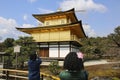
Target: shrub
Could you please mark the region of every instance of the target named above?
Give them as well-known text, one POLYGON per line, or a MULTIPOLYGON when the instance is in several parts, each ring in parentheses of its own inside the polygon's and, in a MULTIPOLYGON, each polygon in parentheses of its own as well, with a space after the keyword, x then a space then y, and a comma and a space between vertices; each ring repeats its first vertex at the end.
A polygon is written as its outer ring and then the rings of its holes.
POLYGON ((120 80, 119 78, 115 77, 113 78, 111 79, 113 80, 120 80))
POLYGON ((49 68, 49 70, 52 74, 57 75, 60 73, 60 67, 58 63, 58 61, 52 61, 49 65, 48 70, 49 68))

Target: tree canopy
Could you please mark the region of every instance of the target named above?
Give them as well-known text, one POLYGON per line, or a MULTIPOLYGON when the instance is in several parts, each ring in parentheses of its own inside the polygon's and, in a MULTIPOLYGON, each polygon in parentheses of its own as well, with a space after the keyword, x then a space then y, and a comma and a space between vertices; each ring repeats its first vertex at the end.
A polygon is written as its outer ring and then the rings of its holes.
MULTIPOLYGON (((7 54, 11 55, 11 58, 9 60, 11 63, 12 61, 13 65, 20 65, 17 67, 23 66, 23 63, 28 60, 28 58, 29 54, 30 54, 34 51, 36 50, 36 45, 32 37, 19 37, 19 39, 15 40, 12 38, 8 38, 5 40, 3 41, 5 42, 0 43, 0 47, 1 45, 0 50, 2 53, 3 51, 7 53, 5 54, 7 54), (20 53, 16 53, 14 52, 14 46, 16 45, 20 45, 21 46, 20 51, 20 53), (18 57, 19 55, 17 64, 16 63, 16 54, 17 54, 18 57)), ((5 62, 9 61, 7 60, 9 59, 7 58, 5 58, 5 62)))
POLYGON ((119 25, 116 29, 115 27, 114 33, 111 33, 109 36, 108 34, 108 38, 112 40, 119 48, 120 46, 120 27, 119 25))

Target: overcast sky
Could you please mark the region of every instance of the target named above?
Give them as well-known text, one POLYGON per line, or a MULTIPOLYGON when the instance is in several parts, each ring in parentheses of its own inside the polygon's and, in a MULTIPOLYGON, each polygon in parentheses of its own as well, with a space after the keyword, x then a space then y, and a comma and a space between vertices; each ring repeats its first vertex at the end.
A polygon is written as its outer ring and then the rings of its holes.
POLYGON ((76 17, 77 15, 78 20, 82 20, 84 30, 86 34, 90 37, 95 37, 99 36, 101 37, 109 35, 111 33, 113 33, 114 29, 120 25, 120 0, 0 0, 0 39, 5 40, 3 39, 9 38, 13 38, 17 39, 19 35, 20 36, 22 36, 26 35, 21 32, 16 30, 15 27, 35 27, 38 25, 38 21, 31 15, 34 14, 42 14, 47 13, 56 12, 58 8, 61 8, 62 11, 68 10, 72 8, 75 8, 76 12, 76 17))

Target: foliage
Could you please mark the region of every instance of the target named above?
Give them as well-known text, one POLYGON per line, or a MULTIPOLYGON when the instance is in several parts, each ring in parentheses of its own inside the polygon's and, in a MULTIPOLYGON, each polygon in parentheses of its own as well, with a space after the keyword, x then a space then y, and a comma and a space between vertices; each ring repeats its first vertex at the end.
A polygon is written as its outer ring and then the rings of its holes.
POLYGON ((119 59, 120 55, 120 26, 119 26, 115 28, 114 33, 109 34, 107 38, 109 39, 109 50, 107 50, 107 55, 111 56, 110 60, 111 59, 119 59))
POLYGON ((6 56, 5 59, 6 63, 8 60, 13 63, 14 67, 16 64, 17 63, 18 67, 19 67, 23 68, 20 66, 23 66, 25 61, 29 60, 28 59, 29 54, 30 54, 34 51, 36 50, 36 44, 33 39, 32 37, 19 37, 19 39, 15 40, 12 38, 7 38, 4 42, 0 43, 0 47, 1 45, 0 49, 1 51, 6 53, 7 54, 11 55, 9 60, 6 56), (14 46, 16 45, 20 45, 21 46, 20 51, 20 53, 14 53, 14 46), (17 54, 17 58, 18 60, 17 61, 19 62, 16 62, 16 56, 17 54))
POLYGON ((10 68, 12 65, 12 60, 13 60, 12 56, 14 43, 14 39, 12 38, 9 38, 5 39, 5 41, 1 43, 0 44, 0 51, 1 51, 6 53, 6 56, 4 58, 4 63, 5 61, 4 68, 10 68))
POLYGON ((81 50, 85 55, 85 60, 86 58, 89 59, 96 59, 105 57, 106 59, 106 57, 112 59, 114 58, 112 57, 116 58, 120 57, 120 56, 116 56, 119 55, 120 55, 120 48, 119 50, 120 46, 120 27, 119 25, 116 29, 115 27, 114 33, 111 34, 106 37, 93 37, 95 38, 92 37, 84 39, 81 40, 83 44, 84 45, 80 48, 81 50))
POLYGON ((14 41, 16 41, 12 38, 8 38, 6 39, 2 42, 0 44, 0 52, 5 52, 5 50, 7 50, 9 48, 14 46, 14 41))
POLYGON ((119 78, 115 77, 113 78, 111 79, 113 80, 120 80, 119 78))
POLYGON ((107 43, 107 38, 103 37, 103 38, 98 37, 94 38, 90 37, 92 38, 83 39, 82 41, 83 45, 81 48, 81 51, 85 54, 86 54, 85 58, 90 59, 95 59, 102 58, 100 57, 104 54, 102 53, 106 53, 104 52, 106 51, 108 47, 106 46, 108 46, 107 43), (103 46, 104 46, 104 47, 103 48, 103 46))
POLYGON ((109 36, 108 34, 108 38, 112 40, 119 48, 120 46, 120 27, 119 25, 116 29, 115 27, 114 33, 111 33, 109 36))
POLYGON ((18 59, 18 63, 19 67, 23 68, 20 66, 23 66, 25 61, 29 60, 28 59, 29 54, 34 53, 32 52, 36 50, 36 44, 33 39, 32 37, 19 37, 19 39, 15 41, 15 45, 20 45, 21 46, 20 53, 17 54, 18 57, 19 55, 18 59))
POLYGON ((49 68, 50 72, 54 74, 54 75, 58 75, 60 71, 60 66, 58 65, 58 61, 52 61, 49 65, 48 70, 49 68))
POLYGON ((13 47, 14 45, 13 41, 14 43, 14 39, 12 38, 8 38, 4 41, 3 45, 4 44, 6 48, 13 47))
POLYGON ((4 52, 5 48, 5 45, 2 43, 0 43, 0 52, 4 52))

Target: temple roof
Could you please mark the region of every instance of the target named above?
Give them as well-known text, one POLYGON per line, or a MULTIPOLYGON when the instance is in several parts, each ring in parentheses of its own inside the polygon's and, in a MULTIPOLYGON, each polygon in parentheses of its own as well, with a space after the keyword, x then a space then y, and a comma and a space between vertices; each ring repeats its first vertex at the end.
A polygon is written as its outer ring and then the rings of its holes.
POLYGON ((86 36, 83 29, 82 24, 82 22, 80 21, 77 22, 68 24, 56 25, 52 26, 54 25, 50 26, 44 26, 38 27, 24 28, 17 28, 17 27, 15 28, 21 31, 29 34, 36 33, 44 32, 55 31, 66 30, 70 30, 74 32, 79 38, 83 38, 86 37, 86 36))
POLYGON ((44 22, 46 18, 59 16, 64 17, 64 16, 68 18, 71 18, 72 22, 77 22, 78 20, 76 16, 75 17, 75 12, 74 8, 66 11, 58 11, 53 13, 43 14, 32 14, 36 19, 42 22, 44 22))

